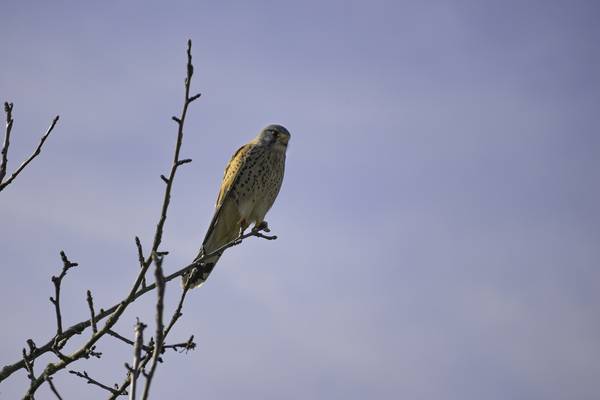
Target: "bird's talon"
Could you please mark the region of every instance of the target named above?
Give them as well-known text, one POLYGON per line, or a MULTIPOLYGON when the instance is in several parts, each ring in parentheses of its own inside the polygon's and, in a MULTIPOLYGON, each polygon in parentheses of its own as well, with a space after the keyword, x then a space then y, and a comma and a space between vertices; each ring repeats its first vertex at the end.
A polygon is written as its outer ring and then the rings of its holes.
POLYGON ((254 226, 253 230, 254 232, 258 232, 263 231, 268 233, 270 230, 266 221, 263 221, 259 224, 254 226))

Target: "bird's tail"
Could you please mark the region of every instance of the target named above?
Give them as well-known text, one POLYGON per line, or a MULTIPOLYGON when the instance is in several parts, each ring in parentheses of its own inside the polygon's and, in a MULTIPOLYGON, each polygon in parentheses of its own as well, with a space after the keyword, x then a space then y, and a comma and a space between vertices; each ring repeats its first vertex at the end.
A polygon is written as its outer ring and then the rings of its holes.
POLYGON ((190 288, 194 288, 199 286, 206 281, 224 250, 214 253, 219 249, 237 238, 239 234, 241 217, 237 208, 234 202, 228 201, 220 207, 218 207, 204 239, 199 253, 194 261, 202 260, 197 267, 191 273, 184 275, 182 283, 185 288, 189 280, 190 288), (213 254, 208 257, 204 256, 208 254, 213 254))
MULTIPOLYGON (((189 272, 182 276, 182 287, 186 288, 189 280, 189 287, 190 289, 199 287, 207 280, 214 267, 221 256, 220 254, 209 257, 207 260, 204 260, 198 264, 200 265, 189 272)), ((201 251, 193 262, 195 262, 202 257, 203 253, 201 251)))

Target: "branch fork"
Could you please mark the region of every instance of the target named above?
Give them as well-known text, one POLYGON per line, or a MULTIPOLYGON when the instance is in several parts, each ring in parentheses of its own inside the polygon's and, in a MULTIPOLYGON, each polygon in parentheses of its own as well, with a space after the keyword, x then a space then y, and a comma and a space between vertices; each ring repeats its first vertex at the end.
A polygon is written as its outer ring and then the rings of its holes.
POLYGON ((10 144, 10 138, 14 121, 13 117, 12 117, 13 103, 4 102, 4 109, 6 116, 6 123, 4 141, 1 152, 0 167, 0 191, 13 182, 14 180, 33 159, 39 155, 46 140, 53 130, 59 119, 58 115, 54 118, 50 126, 47 130, 45 134, 41 137, 40 142, 30 157, 25 160, 21 164, 11 175, 5 182, 4 179, 7 173, 8 159, 8 155, 10 144))

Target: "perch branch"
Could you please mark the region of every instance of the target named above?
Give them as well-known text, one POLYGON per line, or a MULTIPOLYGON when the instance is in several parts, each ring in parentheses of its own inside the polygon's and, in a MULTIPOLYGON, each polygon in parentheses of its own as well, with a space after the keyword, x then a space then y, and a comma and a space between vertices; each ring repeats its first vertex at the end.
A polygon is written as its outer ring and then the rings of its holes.
MULTIPOLYGON (((238 245, 248 238, 253 237, 262 238, 268 240, 274 240, 277 236, 268 236, 256 231, 252 231, 240 236, 227 244, 203 256, 194 262, 165 277, 165 282, 169 282, 174 279, 182 276, 198 266, 203 260, 234 246, 238 245)), ((60 337, 53 338, 44 345, 35 349, 31 355, 33 359, 53 350, 53 345, 56 339, 62 343, 77 334, 80 334, 92 325, 89 319, 78 323, 66 329, 60 337)), ((22 359, 14 363, 4 366, 0 372, 0 382, 7 378, 15 372, 26 367, 22 359)), ((98 322, 114 314, 121 305, 122 301, 106 309, 100 311, 96 317, 96 321, 98 322)), ((131 301, 133 301, 156 288, 156 284, 151 284, 146 287, 141 289, 135 293, 131 301)))

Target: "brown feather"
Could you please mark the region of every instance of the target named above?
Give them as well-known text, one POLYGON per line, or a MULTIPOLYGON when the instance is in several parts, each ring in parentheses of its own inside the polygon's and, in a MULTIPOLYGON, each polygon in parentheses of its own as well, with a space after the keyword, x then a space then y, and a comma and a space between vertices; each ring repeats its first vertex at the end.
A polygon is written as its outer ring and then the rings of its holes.
POLYGON ((240 172, 243 168, 247 153, 252 147, 253 143, 248 143, 237 150, 226 167, 216 204, 215 212, 204 239, 203 244, 204 252, 209 253, 235 239, 239 233, 240 226, 239 223, 241 218, 233 200, 230 195, 231 190, 240 172), (230 231, 237 227, 236 236, 223 243, 222 241, 231 236, 231 233, 227 234, 223 231, 230 231), (220 217, 225 213, 233 215, 224 218, 220 217), (238 218, 237 222, 232 219, 236 214, 238 218), (218 231, 213 234, 216 228, 218 231), (226 207, 222 206, 226 203, 226 207))

